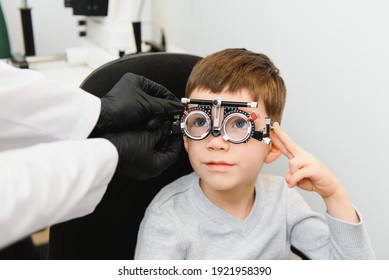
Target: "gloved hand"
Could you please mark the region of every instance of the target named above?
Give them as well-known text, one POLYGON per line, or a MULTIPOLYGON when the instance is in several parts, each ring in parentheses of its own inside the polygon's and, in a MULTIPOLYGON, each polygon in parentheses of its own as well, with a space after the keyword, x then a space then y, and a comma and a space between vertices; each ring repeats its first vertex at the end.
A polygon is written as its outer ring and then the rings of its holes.
POLYGON ((156 129, 152 131, 143 130, 137 131, 130 131, 107 134, 102 136, 102 137, 107 139, 118 149, 119 159, 116 172, 120 174, 125 175, 138 180, 142 180, 157 176, 176 161, 180 152, 182 145, 182 135, 170 135, 171 123, 169 121, 165 122, 156 129))
POLYGON ((184 111, 184 105, 171 92, 161 85, 141 76, 131 73, 126 73, 105 96, 101 98, 102 107, 99 119, 90 137, 95 137, 100 135, 106 133, 130 130, 144 129, 152 119, 157 118, 161 120, 165 120, 169 116, 180 114, 184 111))

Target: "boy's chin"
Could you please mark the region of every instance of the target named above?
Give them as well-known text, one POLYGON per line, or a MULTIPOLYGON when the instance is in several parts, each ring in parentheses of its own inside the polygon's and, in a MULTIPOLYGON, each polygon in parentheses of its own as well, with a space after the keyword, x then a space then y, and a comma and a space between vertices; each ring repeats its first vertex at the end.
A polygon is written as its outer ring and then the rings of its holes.
POLYGON ((204 191, 204 188, 209 189, 215 191, 221 191, 221 192, 225 191, 229 191, 238 188, 238 185, 229 178, 223 177, 219 178, 215 178, 204 180, 200 179, 200 185, 204 191))

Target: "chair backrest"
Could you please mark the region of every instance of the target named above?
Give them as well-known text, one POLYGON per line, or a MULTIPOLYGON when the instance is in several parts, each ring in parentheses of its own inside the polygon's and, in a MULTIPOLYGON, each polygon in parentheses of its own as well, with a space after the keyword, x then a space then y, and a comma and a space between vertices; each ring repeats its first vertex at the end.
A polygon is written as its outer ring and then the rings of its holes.
MULTIPOLYGON (((157 192, 168 183, 192 171, 186 152, 182 149, 178 160, 158 177, 143 181, 138 181, 119 175, 115 175, 110 183, 107 191, 102 200, 92 214, 51 227, 48 254, 49 259, 132 259, 136 243, 138 228, 147 207, 157 192)), ((201 59, 197 56, 184 54, 164 53, 149 53, 129 56, 107 63, 90 74, 82 83, 81 88, 99 97, 104 96, 125 73, 130 72, 146 77, 165 86, 179 98, 184 96, 185 88, 188 77, 195 63, 201 59)))

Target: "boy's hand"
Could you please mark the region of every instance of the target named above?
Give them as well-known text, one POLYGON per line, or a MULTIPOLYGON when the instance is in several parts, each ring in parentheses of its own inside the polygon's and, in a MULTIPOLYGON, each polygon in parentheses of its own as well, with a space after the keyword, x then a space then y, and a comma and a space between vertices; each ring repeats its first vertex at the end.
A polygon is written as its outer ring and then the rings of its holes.
POLYGON ((353 206, 346 193, 344 188, 335 176, 315 157, 304 150, 298 145, 282 130, 277 122, 275 122, 270 137, 274 146, 279 148, 282 153, 289 159, 289 164, 290 172, 285 175, 286 181, 289 187, 293 187, 297 185, 298 187, 307 191, 313 191, 318 193, 323 199, 327 207, 328 214, 336 218, 353 223, 357 223, 360 221, 358 216, 355 211, 353 206))
POLYGON ((289 187, 297 186, 303 190, 316 192, 324 198, 327 198, 336 194, 337 191, 342 189, 342 186, 335 176, 315 157, 304 150, 298 145, 282 130, 277 122, 275 122, 270 137, 273 143, 289 160, 289 164, 290 172, 285 175, 286 181, 289 187))

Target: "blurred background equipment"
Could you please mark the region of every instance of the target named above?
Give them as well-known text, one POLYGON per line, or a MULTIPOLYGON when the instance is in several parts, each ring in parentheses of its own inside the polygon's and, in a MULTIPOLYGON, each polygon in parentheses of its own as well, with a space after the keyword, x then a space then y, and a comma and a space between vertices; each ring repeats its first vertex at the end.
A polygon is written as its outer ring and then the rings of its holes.
POLYGON ((8 51, 10 55, 6 53, 5 57, 9 56, 12 64, 17 67, 22 68, 29 68, 30 65, 45 62, 65 61, 70 65, 84 65, 92 70, 108 62, 123 56, 137 53, 166 51, 166 41, 163 29, 149 21, 141 21, 146 0, 133 1, 127 0, 64 0, 64 8, 71 8, 73 14, 77 19, 79 29, 78 36, 81 37, 80 46, 66 48, 63 53, 52 53, 41 55, 36 55, 34 37, 34 28, 38 35, 40 31, 38 28, 33 27, 34 15, 32 12, 32 8, 28 6, 27 0, 23 0, 20 10, 20 14, 22 21, 22 26, 24 46, 24 53, 8 51), (145 25, 149 31, 149 40, 143 40, 145 25), (154 40, 150 39, 154 34, 159 40, 154 40))

